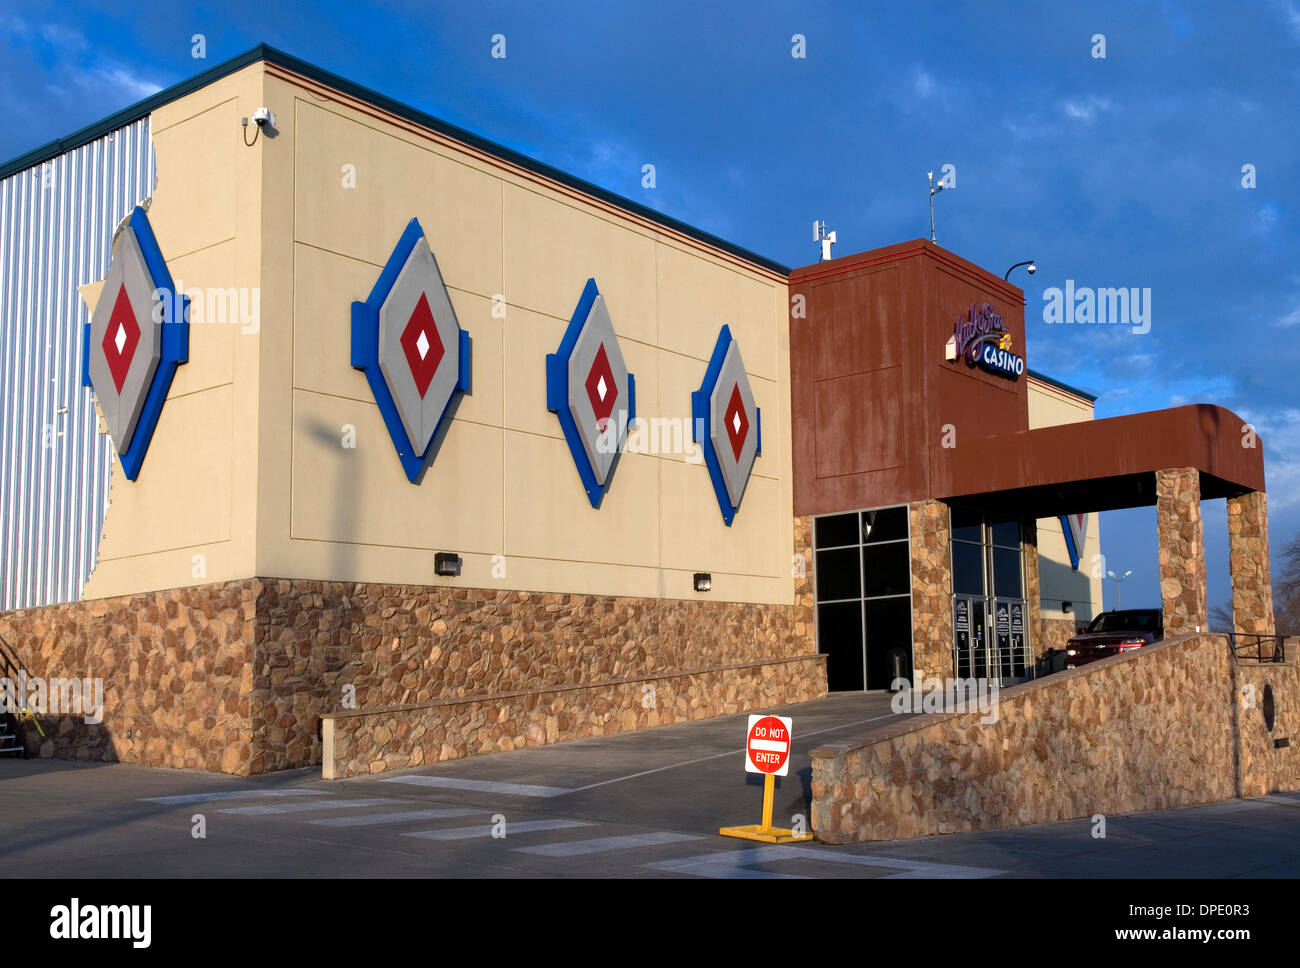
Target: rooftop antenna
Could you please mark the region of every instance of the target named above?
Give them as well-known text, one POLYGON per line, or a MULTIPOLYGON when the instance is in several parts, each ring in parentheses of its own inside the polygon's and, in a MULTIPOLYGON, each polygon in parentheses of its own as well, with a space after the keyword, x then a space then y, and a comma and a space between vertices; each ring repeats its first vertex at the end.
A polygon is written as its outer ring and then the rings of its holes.
POLYGON ((821 243, 821 261, 829 261, 832 259, 831 250, 831 246, 837 242, 836 232, 826 232, 826 225, 824 221, 814 221, 814 241, 821 243))
POLYGON ((932 171, 927 174, 930 186, 929 191, 930 220, 931 230, 931 244, 936 242, 935 230, 934 207, 934 196, 944 189, 944 185, 942 179, 936 186, 932 171))

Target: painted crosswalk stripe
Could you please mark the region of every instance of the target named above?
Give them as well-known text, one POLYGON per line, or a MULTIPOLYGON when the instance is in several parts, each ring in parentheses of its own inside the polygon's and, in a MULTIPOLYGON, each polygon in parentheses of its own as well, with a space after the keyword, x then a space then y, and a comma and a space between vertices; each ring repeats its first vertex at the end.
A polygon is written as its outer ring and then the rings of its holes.
POLYGON ((813 860, 896 871, 881 875, 881 879, 978 879, 996 876, 1005 872, 1001 870, 866 854, 848 854, 837 851, 779 845, 720 852, 646 864, 647 868, 718 878, 799 878, 805 876, 752 869, 754 865, 775 863, 784 860, 813 860))
POLYGON ((580 841, 515 848, 517 851, 552 857, 567 857, 609 851, 661 845, 703 839, 699 836, 664 832, 657 832, 644 834, 616 836, 580 841))
POLYGON ((752 856, 750 850, 729 851, 645 864, 646 868, 661 870, 707 878, 728 879, 808 879, 803 875, 756 869, 745 865, 765 862, 765 858, 752 856))
POLYGON ((484 813, 484 811, 455 808, 447 808, 397 812, 393 813, 356 815, 324 818, 305 821, 306 823, 336 827, 354 827, 439 819, 447 819, 484 813))
POLYGON ((543 798, 551 798, 571 793, 570 789, 547 786, 476 780, 434 776, 413 775, 389 778, 380 782, 401 783, 430 787, 543 798))
MULTIPOLYGON (((494 827, 490 822, 468 827, 454 828, 406 833, 401 836, 440 841, 466 839, 477 837, 491 836, 494 827)), ((556 820, 526 821, 510 823, 506 826, 505 833, 509 836, 514 834, 589 826, 587 822, 560 819, 556 820)))
POLYGON ((299 788, 289 789, 225 791, 143 798, 138 798, 143 802, 151 802, 169 805, 186 804, 201 802, 268 797, 275 798, 302 795, 328 795, 330 791, 299 788))
POLYGON ((411 801, 392 798, 367 798, 365 799, 344 799, 257 805, 222 809, 218 812, 229 814, 251 816, 273 815, 316 810, 329 810, 378 805, 388 803, 407 803, 411 801))

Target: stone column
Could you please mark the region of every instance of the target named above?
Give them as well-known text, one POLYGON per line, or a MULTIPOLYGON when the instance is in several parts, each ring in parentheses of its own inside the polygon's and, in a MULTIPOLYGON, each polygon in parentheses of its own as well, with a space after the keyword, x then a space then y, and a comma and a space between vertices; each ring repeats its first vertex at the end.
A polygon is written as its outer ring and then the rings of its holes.
POLYGON ((1025 573, 1025 594, 1026 598, 1025 633, 1029 638, 1030 651, 1035 658, 1040 657, 1045 649, 1042 633, 1041 608, 1041 596, 1037 520, 1025 518, 1022 522, 1023 557, 1025 573))
POLYGON ((1232 604, 1234 630, 1239 633, 1271 634, 1275 631, 1271 582, 1267 516, 1267 500, 1265 492, 1249 492, 1227 500, 1232 604))
POLYGON ((909 504, 912 586, 913 668, 923 670, 926 676, 949 677, 955 675, 953 663, 953 618, 950 515, 948 506, 937 499, 909 504))
POLYGON ((792 574, 794 582, 794 617, 793 622, 794 634, 800 645, 796 646, 794 653, 816 654, 817 650, 815 630, 814 558, 812 548, 812 516, 796 516, 794 520, 794 559, 792 565, 792 574))
POLYGON ((1156 503, 1159 569, 1165 632, 1167 636, 1208 628, 1208 613, 1203 531, 1198 471, 1191 467, 1160 470, 1156 472, 1156 503))

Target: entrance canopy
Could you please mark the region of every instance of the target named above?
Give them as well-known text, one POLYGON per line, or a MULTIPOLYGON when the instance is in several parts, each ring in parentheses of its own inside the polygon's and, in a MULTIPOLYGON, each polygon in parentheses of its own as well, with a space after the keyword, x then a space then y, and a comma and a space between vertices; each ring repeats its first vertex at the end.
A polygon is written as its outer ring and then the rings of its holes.
POLYGON ((959 442, 955 448, 932 448, 932 491, 943 500, 966 500, 989 510, 1003 511, 1025 517, 1041 517, 1152 505, 1156 504, 1155 471, 1188 466, 1199 471, 1201 499, 1236 497, 1249 492, 1265 490, 1262 444, 1244 420, 1222 407, 1199 404, 1123 416, 1041 428, 959 442))

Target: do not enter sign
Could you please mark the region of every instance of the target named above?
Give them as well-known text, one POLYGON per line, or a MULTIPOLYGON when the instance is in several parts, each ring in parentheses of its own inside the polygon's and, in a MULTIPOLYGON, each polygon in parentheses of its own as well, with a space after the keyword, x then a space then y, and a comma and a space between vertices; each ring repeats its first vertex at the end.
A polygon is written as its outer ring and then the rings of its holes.
POLYGON ((745 766, 747 772, 784 776, 788 775, 792 720, 786 717, 750 715, 745 766))
POLYGON ((749 716, 745 766, 747 772, 765 775, 762 820, 761 824, 718 828, 721 835, 771 843, 789 843, 812 840, 813 834, 802 829, 796 830, 773 827, 772 822, 776 776, 788 776, 792 736, 792 719, 763 714, 749 716))

